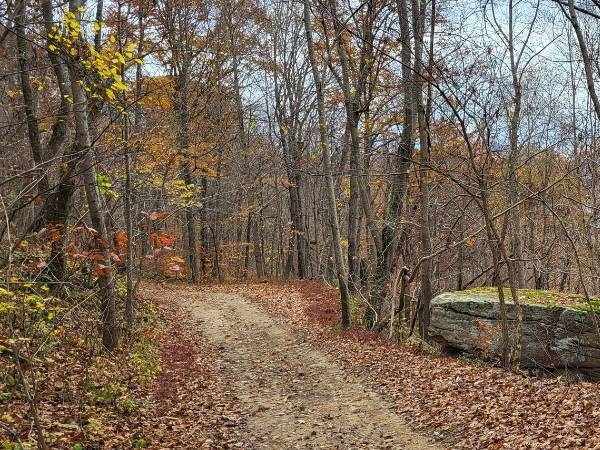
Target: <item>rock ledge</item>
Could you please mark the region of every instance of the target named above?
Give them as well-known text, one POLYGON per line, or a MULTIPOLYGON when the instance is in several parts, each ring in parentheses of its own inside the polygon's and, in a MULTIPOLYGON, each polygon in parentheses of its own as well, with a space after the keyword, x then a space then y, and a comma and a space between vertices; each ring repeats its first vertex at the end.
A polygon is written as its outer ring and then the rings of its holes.
MULTIPOLYGON (((521 366, 525 368, 560 369, 573 369, 591 378, 600 379, 600 340, 594 329, 591 313, 584 310, 562 305, 548 305, 532 303, 526 303, 522 305, 524 317, 523 332, 523 349, 521 357, 521 366)), ((444 346, 487 358, 497 358, 501 353, 501 342, 500 311, 497 295, 491 290, 487 292, 450 292, 442 294, 433 299, 431 305, 431 320, 429 332, 432 338, 444 346)), ((513 303, 507 303, 508 318, 512 328, 515 320, 515 311, 513 303)))

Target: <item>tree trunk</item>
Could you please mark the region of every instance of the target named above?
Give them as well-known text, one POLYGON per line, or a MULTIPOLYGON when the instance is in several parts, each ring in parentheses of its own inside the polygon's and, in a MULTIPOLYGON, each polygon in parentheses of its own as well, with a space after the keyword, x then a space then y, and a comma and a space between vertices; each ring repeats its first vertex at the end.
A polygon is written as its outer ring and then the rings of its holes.
POLYGON ((508 43, 512 81, 513 95, 512 102, 514 106, 509 122, 509 132, 510 152, 508 160, 509 196, 509 204, 511 208, 509 219, 511 224, 512 238, 512 248, 517 284, 517 288, 525 288, 525 274, 523 256, 523 243, 521 219, 521 210, 519 203, 518 181, 516 172, 518 167, 519 157, 519 132, 522 96, 521 91, 521 84, 518 69, 518 61, 515 55, 515 50, 513 38, 514 27, 513 26, 513 1, 510 0, 508 18, 509 22, 508 35, 508 43))
POLYGON ((330 154, 325 111, 323 88, 322 82, 315 57, 311 26, 310 15, 309 0, 304 0, 304 25, 307 39, 308 53, 315 85, 317 100, 317 108, 319 121, 320 139, 320 144, 323 157, 323 164, 327 187, 327 199, 329 214, 329 219, 332 235, 332 244, 339 287, 340 292, 341 314, 341 323, 342 327, 346 327, 350 324, 349 305, 349 298, 346 272, 342 249, 338 214, 337 210, 335 188, 331 168, 330 154))
MULTIPOLYGON (((194 179, 192 175, 190 167, 189 142, 189 114, 187 101, 188 67, 187 62, 183 62, 176 76, 176 107, 178 123, 179 127, 177 135, 177 146, 180 154, 183 158, 180 170, 182 178, 186 186, 194 186, 194 179)), ((197 235, 196 231, 195 208, 192 198, 190 204, 186 205, 185 212, 187 243, 187 250, 190 281, 194 283, 198 281, 197 235)))
POLYGON ((17 49, 17 57, 19 65, 19 72, 29 139, 32 156, 35 165, 38 169, 36 173, 37 184, 36 194, 42 198, 46 197, 49 191, 49 184, 46 172, 43 166, 44 162, 44 158, 39 127, 37 119, 37 111, 29 74, 30 74, 28 48, 28 43, 26 39, 24 23, 26 14, 26 1, 22 0, 18 5, 15 17, 15 29, 17 49))
MULTIPOLYGON (((432 289, 432 260, 430 256, 432 252, 429 217, 429 170, 431 146, 429 123, 431 118, 432 98, 431 85, 428 84, 426 105, 423 107, 421 70, 423 66, 422 61, 425 14, 425 6, 421 7, 417 0, 413 0, 413 28, 415 32, 415 83, 418 119, 420 150, 420 181, 419 185, 420 195, 420 225, 421 257, 423 261, 420 268, 420 278, 421 286, 420 293, 419 326, 420 336, 427 341, 430 318, 430 305, 433 294, 432 289)), ((436 4, 433 0, 430 25, 429 60, 427 70, 428 74, 432 73, 433 63, 434 23, 435 25, 436 4)))
MULTIPOLYGON (((92 146, 88 120, 88 106, 87 97, 82 84, 83 78, 80 67, 70 63, 71 88, 73 95, 73 108, 76 132, 75 140, 78 151, 83 152, 83 177, 91 222, 97 233, 96 238, 96 245, 103 257, 98 273, 98 284, 100 289, 99 293, 102 311, 102 341, 105 348, 111 351, 118 346, 118 335, 116 325, 115 298, 113 279, 113 268, 111 262, 109 244, 110 240, 106 226, 104 210, 101 197, 97 187, 96 160, 92 146)), ((81 21, 81 14, 78 10, 81 5, 81 0, 69 0, 69 9, 75 16, 77 21, 81 21)))
POLYGON ((351 145, 350 148, 350 194, 348 216, 348 279, 349 291, 356 294, 360 285, 359 265, 360 257, 360 229, 359 225, 361 212, 360 207, 360 196, 358 182, 359 150, 355 145, 351 145))

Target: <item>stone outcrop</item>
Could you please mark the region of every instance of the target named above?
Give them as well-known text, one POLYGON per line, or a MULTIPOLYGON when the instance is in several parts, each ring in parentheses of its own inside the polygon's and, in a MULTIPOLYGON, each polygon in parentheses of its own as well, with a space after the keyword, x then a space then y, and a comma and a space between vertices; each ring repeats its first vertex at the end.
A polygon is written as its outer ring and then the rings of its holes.
MULTIPOLYGON (((528 368, 557 369, 572 369, 592 378, 600 379, 600 341, 592 320, 592 313, 581 309, 560 305, 550 305, 527 303, 522 305, 524 317, 521 362, 521 367, 528 368)), ((429 332, 433 339, 445 346, 487 358, 497 358, 501 353, 501 330, 500 309, 497 297, 493 292, 475 293, 467 291, 445 293, 438 296, 431 302, 431 322, 429 332)), ((513 303, 507 303, 507 313, 510 327, 514 326, 515 310, 513 303)))

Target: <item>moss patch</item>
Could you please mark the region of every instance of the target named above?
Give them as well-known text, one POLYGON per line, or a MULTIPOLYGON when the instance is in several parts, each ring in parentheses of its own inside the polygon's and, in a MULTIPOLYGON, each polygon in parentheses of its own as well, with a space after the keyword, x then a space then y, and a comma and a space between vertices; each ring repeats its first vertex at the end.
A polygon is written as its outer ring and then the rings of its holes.
MULTIPOLYGON (((522 303, 531 304, 539 304, 547 306, 560 306, 589 311, 591 306, 594 312, 600 313, 600 297, 590 297, 589 304, 584 295, 565 292, 546 290, 522 289, 518 289, 519 299, 522 303)), ((480 287, 462 291, 455 291, 456 294, 479 295, 490 297, 497 298, 497 287, 480 287)), ((511 297, 510 289, 505 288, 504 292, 507 302, 512 302, 511 297)))

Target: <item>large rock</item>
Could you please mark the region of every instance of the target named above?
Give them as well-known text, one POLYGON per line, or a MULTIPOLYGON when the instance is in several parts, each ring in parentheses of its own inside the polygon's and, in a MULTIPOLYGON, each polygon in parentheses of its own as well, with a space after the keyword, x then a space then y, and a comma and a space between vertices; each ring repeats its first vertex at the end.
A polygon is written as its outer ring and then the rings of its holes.
MULTIPOLYGON (((591 313, 582 309, 561 305, 526 303, 522 305, 524 315, 521 366, 529 368, 560 369, 573 369, 592 378, 600 379, 600 340, 593 324, 591 313)), ((491 290, 482 292, 451 292, 442 294, 433 299, 431 306, 431 322, 429 332, 434 339, 443 345, 483 357, 496 358, 501 354, 501 331, 500 310, 497 295, 491 290)), ((513 303, 507 303, 507 311, 510 327, 514 326, 515 310, 513 303)))

